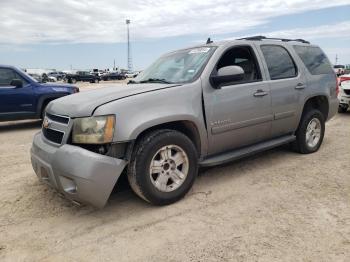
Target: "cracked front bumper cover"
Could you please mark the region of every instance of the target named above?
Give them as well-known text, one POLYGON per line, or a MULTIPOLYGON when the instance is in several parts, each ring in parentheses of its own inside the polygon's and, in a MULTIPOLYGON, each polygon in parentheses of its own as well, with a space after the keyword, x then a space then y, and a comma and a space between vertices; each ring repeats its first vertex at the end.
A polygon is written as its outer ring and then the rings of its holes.
POLYGON ((118 159, 94 153, 79 147, 67 144, 59 147, 55 147, 46 143, 42 138, 41 133, 37 133, 34 138, 31 150, 31 160, 33 168, 39 179, 51 186, 71 200, 81 203, 85 203, 100 208, 104 207, 117 181, 124 169, 127 163, 125 160, 118 159))

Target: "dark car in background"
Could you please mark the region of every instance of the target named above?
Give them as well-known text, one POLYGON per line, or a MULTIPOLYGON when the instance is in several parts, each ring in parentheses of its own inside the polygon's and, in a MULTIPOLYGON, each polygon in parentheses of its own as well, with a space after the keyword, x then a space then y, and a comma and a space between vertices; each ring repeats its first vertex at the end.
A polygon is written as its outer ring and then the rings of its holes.
POLYGON ((53 100, 68 95, 79 92, 79 88, 72 85, 62 84, 45 84, 40 82, 16 67, 3 65, 0 65, 0 121, 5 121, 27 119, 42 119, 44 115, 46 106, 53 100))
POLYGON ((340 76, 344 74, 345 72, 345 66, 343 65, 334 65, 333 67, 334 71, 338 77, 339 76, 340 76))
POLYGON ((102 78, 104 81, 115 80, 125 80, 126 78, 125 74, 124 74, 117 72, 111 72, 109 73, 108 73, 102 76, 102 78))
POLYGON ((73 83, 73 84, 79 81, 86 82, 94 83, 98 83, 101 79, 100 76, 99 76, 88 71, 77 71, 76 74, 67 74, 65 78, 65 82, 66 81, 69 83, 73 83))

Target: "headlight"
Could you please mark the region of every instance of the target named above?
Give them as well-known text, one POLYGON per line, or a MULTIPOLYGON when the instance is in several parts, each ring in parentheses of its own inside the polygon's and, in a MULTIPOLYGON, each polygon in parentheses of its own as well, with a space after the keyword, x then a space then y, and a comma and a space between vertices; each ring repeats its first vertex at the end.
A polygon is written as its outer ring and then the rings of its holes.
POLYGON ((73 143, 82 144, 101 144, 108 143, 112 142, 113 138, 114 131, 115 125, 115 115, 110 115, 108 116, 101 116, 82 118, 78 118, 74 120, 73 129, 73 135, 72 137, 73 143))

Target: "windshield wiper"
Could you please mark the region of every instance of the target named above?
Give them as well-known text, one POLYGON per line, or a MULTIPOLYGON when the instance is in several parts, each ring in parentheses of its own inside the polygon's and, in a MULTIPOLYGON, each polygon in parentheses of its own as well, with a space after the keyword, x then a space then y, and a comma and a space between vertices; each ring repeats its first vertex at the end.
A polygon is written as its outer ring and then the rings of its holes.
POLYGON ((166 79, 150 78, 149 79, 140 81, 140 83, 159 83, 172 84, 172 82, 166 80, 166 79))

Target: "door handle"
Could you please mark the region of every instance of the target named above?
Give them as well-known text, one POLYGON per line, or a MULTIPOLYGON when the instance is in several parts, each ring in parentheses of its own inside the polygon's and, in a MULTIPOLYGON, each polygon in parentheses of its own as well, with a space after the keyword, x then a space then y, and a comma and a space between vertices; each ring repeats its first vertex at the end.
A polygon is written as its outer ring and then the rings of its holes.
POLYGON ((295 89, 300 90, 305 88, 305 85, 302 83, 298 83, 295 88, 295 89))
POLYGON ((254 97, 262 97, 267 95, 269 94, 265 91, 261 89, 257 90, 254 94, 254 97))

